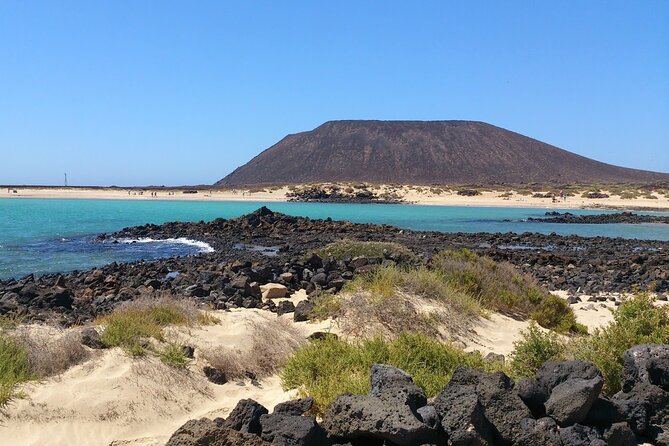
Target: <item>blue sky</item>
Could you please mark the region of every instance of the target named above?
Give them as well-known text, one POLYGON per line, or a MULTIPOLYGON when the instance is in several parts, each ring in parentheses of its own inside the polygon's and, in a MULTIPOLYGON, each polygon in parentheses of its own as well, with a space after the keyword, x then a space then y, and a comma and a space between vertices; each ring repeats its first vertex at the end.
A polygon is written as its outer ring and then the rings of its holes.
POLYGON ((212 183, 288 134, 308 130, 333 119, 465 119, 486 121, 595 159, 626 166, 669 172, 669 1, 425 1, 415 2, 329 1, 248 2, 92 1, 5 1, 0 2, 0 183, 29 184, 61 184, 64 171, 73 185, 172 185, 212 183))

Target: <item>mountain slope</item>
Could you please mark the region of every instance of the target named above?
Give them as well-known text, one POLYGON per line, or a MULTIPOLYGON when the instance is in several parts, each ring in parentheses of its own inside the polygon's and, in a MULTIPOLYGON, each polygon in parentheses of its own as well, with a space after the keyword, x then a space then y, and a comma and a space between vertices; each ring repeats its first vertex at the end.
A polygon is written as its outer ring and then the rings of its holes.
POLYGON ((216 186, 350 181, 380 183, 398 183, 411 184, 559 182, 563 183, 584 182, 644 182, 669 180, 669 174, 630 169, 602 163, 558 148, 528 137, 483 122, 465 121, 330 121, 313 130, 287 136, 218 182, 216 186))

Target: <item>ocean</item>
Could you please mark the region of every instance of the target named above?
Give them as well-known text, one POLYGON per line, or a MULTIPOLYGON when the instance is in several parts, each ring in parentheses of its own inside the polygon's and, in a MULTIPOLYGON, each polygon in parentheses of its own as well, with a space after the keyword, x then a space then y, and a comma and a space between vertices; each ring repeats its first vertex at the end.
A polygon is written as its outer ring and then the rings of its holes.
MULTIPOLYGON (((408 229, 450 232, 539 232, 547 234, 618 237, 669 241, 669 225, 657 224, 607 224, 603 225, 538 223, 525 221, 529 217, 542 217, 547 209, 529 208, 431 206, 405 205, 255 202, 213 202, 197 201, 50 199, 18 199, 0 198, 0 279, 16 278, 33 273, 62 272, 101 266, 115 261, 121 262, 181 255, 190 255, 212 249, 205 244, 183 239, 165 241, 141 240, 121 240, 117 243, 98 241, 96 235, 116 231, 126 227, 149 223, 159 224, 169 221, 208 221, 217 218, 233 218, 251 212, 264 205, 273 210, 292 215, 369 223, 384 223, 408 229)), ((551 208, 550 210, 567 211, 576 214, 598 214, 612 211, 564 210, 551 208)), ((655 215, 669 215, 666 211, 655 215)))

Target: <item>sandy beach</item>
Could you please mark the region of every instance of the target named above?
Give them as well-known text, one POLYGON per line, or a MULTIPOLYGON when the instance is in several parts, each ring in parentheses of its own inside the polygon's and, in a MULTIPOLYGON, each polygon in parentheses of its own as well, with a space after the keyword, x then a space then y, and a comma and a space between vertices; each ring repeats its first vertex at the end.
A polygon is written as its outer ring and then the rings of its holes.
MULTIPOLYGON (((232 381, 220 386, 211 383, 198 371, 204 363, 198 352, 219 346, 244 349, 254 324, 268 324, 278 319, 275 315, 261 310, 238 309, 231 311, 211 311, 211 315, 219 319, 221 324, 186 329, 179 332, 182 341, 196 348, 195 358, 187 370, 180 371, 166 366, 154 358, 133 359, 117 348, 98 352, 94 357, 57 376, 25 385, 22 390, 23 396, 9 404, 0 423, 0 443, 16 445, 41 444, 155 446, 164 444, 173 432, 189 419, 204 417, 225 417, 241 398, 253 398, 270 409, 275 405, 296 396, 296 392, 287 392, 282 389, 280 377, 274 374, 254 385, 248 380, 232 381)), ((530 320, 519 320, 492 312, 488 318, 480 318, 474 322, 470 334, 459 339, 468 351, 478 350, 484 354, 491 352, 508 356, 524 330, 530 326, 530 320)), ((587 303, 573 307, 578 320, 592 329, 603 326, 612 320, 613 303, 591 305, 587 303)), ((290 314, 278 317, 296 329, 303 337, 318 331, 329 331, 342 335, 331 320, 293 323, 290 314)), ((34 325, 27 330, 51 330, 51 336, 61 336, 68 331, 81 329, 76 327, 64 332, 56 328, 34 325)), ((290 298, 296 303, 306 298, 306 294, 301 291, 290 298)))
MULTIPOLYGON (((549 198, 536 198, 530 195, 523 195, 513 191, 505 190, 481 191, 479 196, 460 196, 452 190, 435 193, 429 187, 411 186, 394 187, 382 185, 372 188, 377 193, 393 192, 404 201, 411 204, 449 206, 494 207, 507 207, 573 209, 646 210, 669 211, 669 199, 664 195, 653 193, 654 199, 643 197, 624 199, 612 193, 609 198, 582 198, 580 193, 565 200, 554 201, 549 198)), ((252 190, 244 189, 178 189, 162 188, 158 189, 146 188, 98 188, 76 187, 25 187, 18 186, 7 188, 0 194, 0 198, 38 198, 83 199, 146 200, 217 201, 247 201, 280 202, 288 201, 288 195, 294 187, 288 186, 252 190)), ((543 194, 549 191, 536 191, 543 194)))

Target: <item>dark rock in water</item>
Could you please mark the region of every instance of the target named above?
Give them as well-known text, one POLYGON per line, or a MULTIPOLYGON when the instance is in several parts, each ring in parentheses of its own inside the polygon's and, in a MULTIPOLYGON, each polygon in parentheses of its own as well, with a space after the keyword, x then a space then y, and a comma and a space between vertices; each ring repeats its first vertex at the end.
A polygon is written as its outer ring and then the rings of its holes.
POLYGON ((517 441, 516 446, 561 446, 563 445, 557 424, 552 418, 545 417, 537 420, 529 418, 521 421, 521 433, 517 441))
POLYGON ((98 332, 93 328, 86 328, 81 331, 81 343, 86 346, 95 349, 103 349, 107 347, 102 341, 98 332))
POLYGON ((223 423, 221 426, 242 432, 260 435, 261 431, 260 417, 268 413, 268 410, 262 405, 251 399, 241 399, 223 423))
POLYGON ((219 369, 208 366, 205 366, 203 369, 204 374, 210 382, 221 385, 226 383, 227 379, 225 373, 219 369))
POLYGON ((401 370, 388 365, 378 364, 374 364, 371 368, 370 380, 371 384, 370 396, 377 397, 391 404, 405 405, 415 412, 420 408, 427 404, 427 398, 423 390, 416 385, 411 377, 401 370))
POLYGON ((558 422, 559 426, 566 427, 576 423, 581 423, 585 420, 592 405, 598 397, 602 389, 604 382, 603 378, 599 376, 588 380, 577 378, 572 378, 565 381, 553 388, 550 396, 545 405, 547 414, 558 422))
POLYGON ((432 428, 417 418, 408 406, 399 404, 388 404, 388 401, 377 397, 345 394, 336 398, 324 415, 322 426, 331 437, 344 438, 348 440, 373 441, 385 440, 391 444, 401 446, 411 446, 434 442, 438 433, 432 428))
POLYGON ((322 428, 317 424, 314 417, 306 416, 299 416, 283 414, 271 414, 260 416, 261 432, 261 438, 266 441, 278 446, 320 446, 324 444, 326 439, 326 435, 322 428))
POLYGON ((561 428, 559 432, 562 440, 563 446, 606 446, 606 442, 601 437, 596 429, 591 427, 576 424, 566 428, 561 428))
POLYGON ((273 414, 277 414, 292 415, 297 416, 302 415, 309 411, 312 407, 314 402, 312 396, 307 398, 299 399, 280 403, 275 406, 273 410, 273 414))
POLYGON ((166 446, 268 446, 271 444, 264 441, 256 435, 243 433, 227 428, 220 427, 213 421, 207 418, 203 418, 198 420, 190 420, 178 429, 171 437, 166 444, 166 446))
POLYGON ((294 322, 301 322, 310 320, 312 313, 314 309, 314 303, 308 300, 305 300, 298 302, 295 308, 293 318, 294 322))
POLYGON ((277 315, 282 315, 288 313, 295 312, 295 307, 294 305, 291 301, 285 300, 280 302, 277 305, 277 315))

